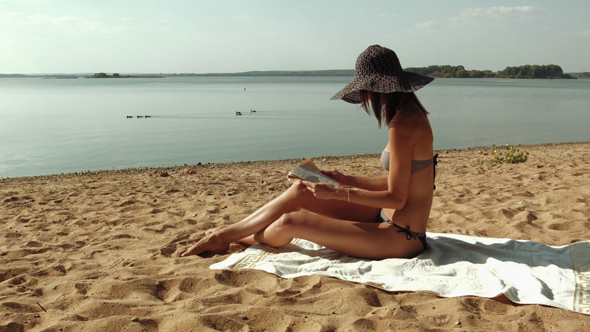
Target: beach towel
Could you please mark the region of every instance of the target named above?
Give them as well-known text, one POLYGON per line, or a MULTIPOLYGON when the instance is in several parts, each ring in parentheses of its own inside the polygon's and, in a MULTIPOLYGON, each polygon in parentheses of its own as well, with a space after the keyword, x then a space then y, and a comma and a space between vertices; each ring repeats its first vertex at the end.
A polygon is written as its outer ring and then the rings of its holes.
POLYGON ((474 296, 492 298, 503 294, 517 304, 537 304, 561 308, 590 315, 590 241, 579 242, 564 246, 549 246, 531 241, 435 233, 428 233, 428 249, 413 259, 394 259, 372 260, 354 258, 301 239, 294 239, 289 245, 279 248, 274 248, 264 245, 254 245, 241 252, 233 254, 221 262, 211 265, 210 269, 258 269, 286 278, 316 274, 329 276, 354 282, 368 284, 390 291, 432 291, 443 297, 474 296))

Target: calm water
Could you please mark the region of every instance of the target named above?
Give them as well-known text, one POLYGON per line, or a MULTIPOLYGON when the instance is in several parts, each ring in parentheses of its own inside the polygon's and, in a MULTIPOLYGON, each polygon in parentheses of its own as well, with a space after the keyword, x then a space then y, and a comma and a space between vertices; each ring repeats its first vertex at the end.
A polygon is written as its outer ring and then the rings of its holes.
MULTIPOLYGON (((376 121, 358 107, 341 101, 329 101, 330 97, 350 81, 351 77, 191 77, 152 79, 66 79, 0 78, 0 177, 9 177, 152 166, 169 166, 198 163, 294 158, 375 153, 380 153, 387 141, 387 131, 377 129, 376 121), (152 115, 138 120, 136 115, 152 115)), ((588 129, 590 122, 590 80, 437 79, 417 94, 429 112, 435 136, 435 149, 462 148, 505 143, 530 144, 589 141, 588 129)))

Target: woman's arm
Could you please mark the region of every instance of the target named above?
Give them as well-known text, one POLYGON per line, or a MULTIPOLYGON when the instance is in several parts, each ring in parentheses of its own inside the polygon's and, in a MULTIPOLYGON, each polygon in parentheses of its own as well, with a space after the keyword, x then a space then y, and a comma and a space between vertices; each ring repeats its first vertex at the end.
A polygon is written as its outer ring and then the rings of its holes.
POLYGON ((394 125, 389 128, 390 158, 390 163, 389 174, 386 178, 386 186, 382 186, 378 181, 379 177, 374 180, 362 179, 353 177, 349 178, 343 178, 340 182, 346 185, 358 187, 353 184, 375 188, 381 190, 360 190, 338 187, 319 183, 315 184, 304 182, 316 197, 324 199, 337 199, 367 206, 384 208, 403 209, 407 201, 410 183, 412 156, 412 152, 416 136, 414 130, 405 125, 394 125), (359 183, 351 182, 360 180, 359 183))
POLYGON ((333 178, 344 186, 348 186, 371 191, 380 191, 387 190, 388 186, 388 176, 372 177, 345 175, 337 171, 322 171, 322 173, 333 178))
POLYGON ((348 186, 370 191, 383 191, 388 189, 388 176, 372 177, 348 176, 346 181, 344 184, 348 186))

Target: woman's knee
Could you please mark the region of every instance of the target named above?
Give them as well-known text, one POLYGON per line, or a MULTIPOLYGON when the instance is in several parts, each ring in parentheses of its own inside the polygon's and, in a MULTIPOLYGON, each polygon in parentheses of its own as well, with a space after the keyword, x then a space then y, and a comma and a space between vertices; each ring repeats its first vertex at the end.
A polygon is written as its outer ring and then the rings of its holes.
POLYGON ((287 190, 284 194, 292 208, 293 211, 297 211, 306 206, 309 199, 315 198, 313 195, 302 182, 301 180, 296 180, 287 190))
POLYGON ((292 212, 284 214, 276 221, 271 224, 264 230, 254 235, 254 238, 257 242, 276 247, 284 246, 290 243, 297 233, 297 227, 300 223, 301 218, 299 216, 300 212, 292 212))
POLYGON ((297 211, 298 212, 292 212, 283 214, 277 221, 276 227, 282 230, 291 230, 298 227, 302 225, 304 221, 305 213, 297 211))
POLYGON ((305 184, 300 180, 295 180, 294 182, 288 190, 289 191, 291 191, 294 195, 298 195, 310 194, 310 193, 305 184))

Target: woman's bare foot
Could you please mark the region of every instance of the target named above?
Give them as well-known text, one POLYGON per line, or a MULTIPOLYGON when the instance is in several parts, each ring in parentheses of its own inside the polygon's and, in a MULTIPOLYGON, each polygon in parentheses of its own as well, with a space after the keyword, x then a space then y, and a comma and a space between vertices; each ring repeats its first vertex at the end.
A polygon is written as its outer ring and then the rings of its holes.
POLYGON ((190 248, 180 251, 179 254, 181 257, 185 257, 193 255, 198 255, 205 252, 211 252, 217 254, 225 254, 229 249, 229 243, 224 242, 216 232, 212 231, 205 234, 206 235, 190 248))

